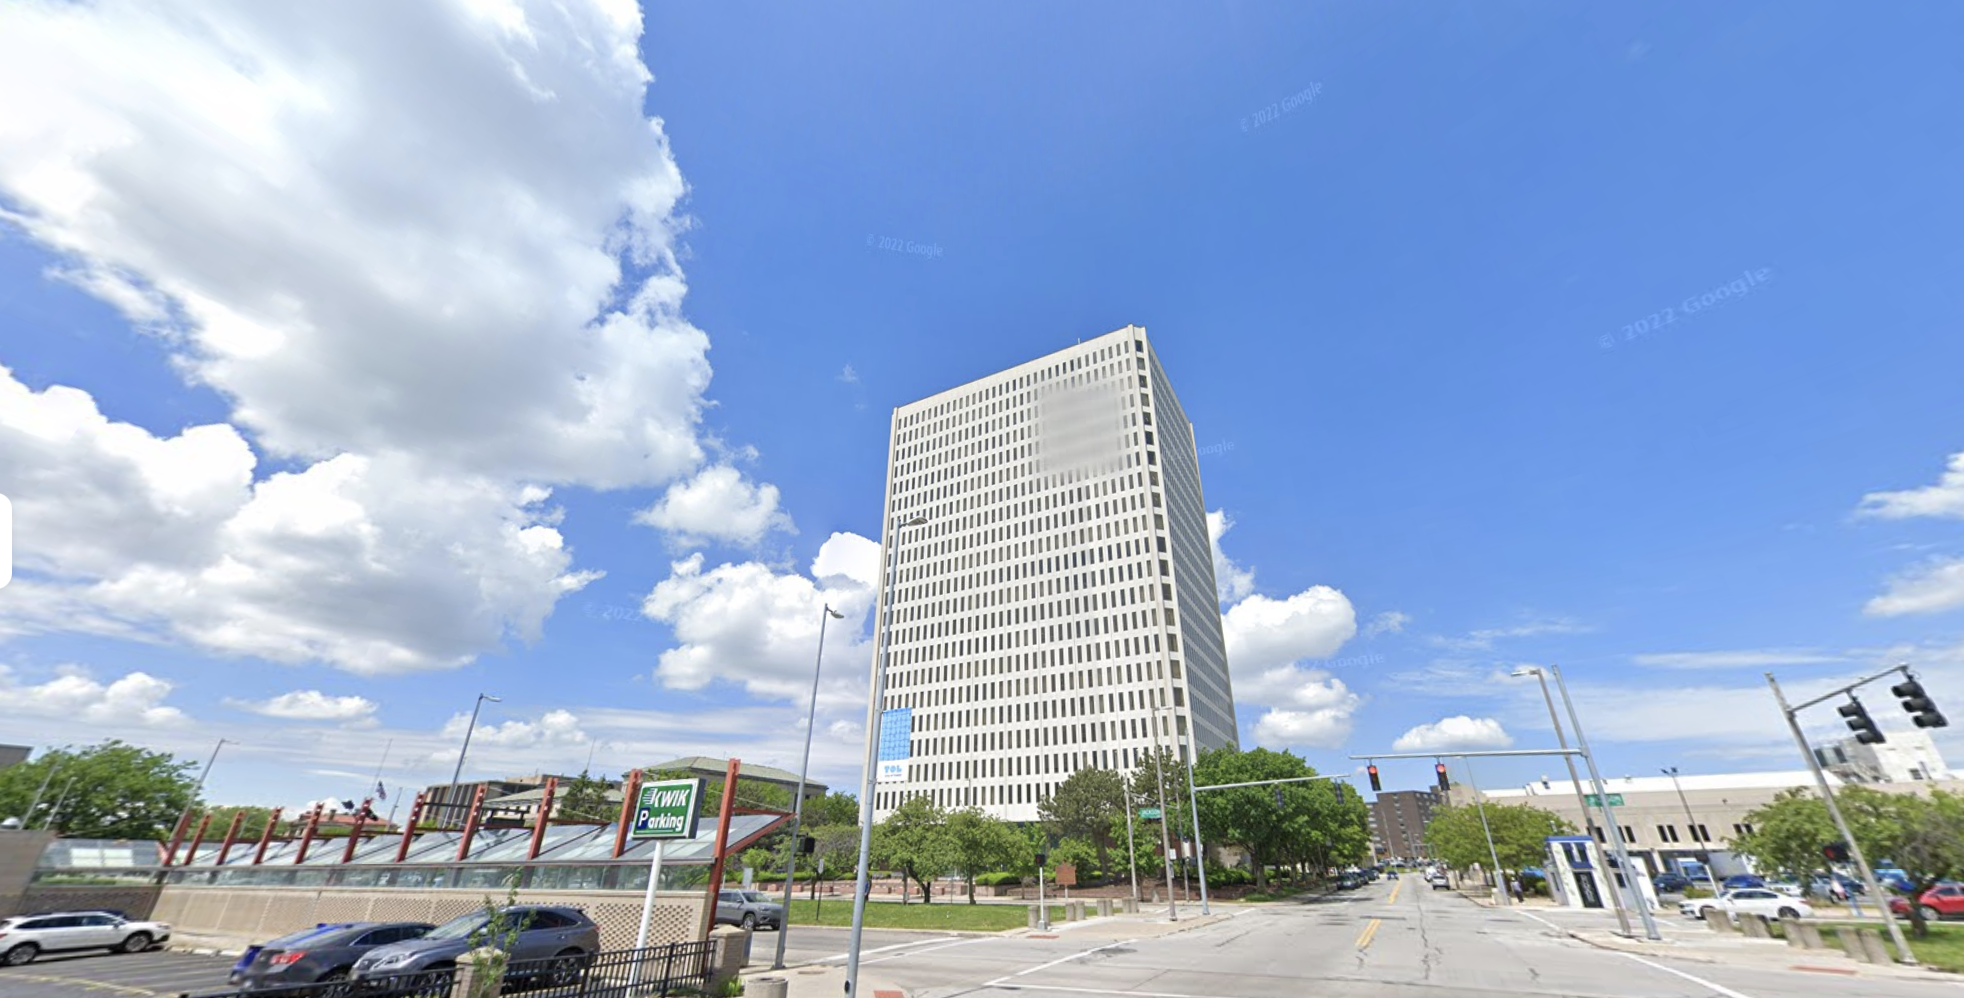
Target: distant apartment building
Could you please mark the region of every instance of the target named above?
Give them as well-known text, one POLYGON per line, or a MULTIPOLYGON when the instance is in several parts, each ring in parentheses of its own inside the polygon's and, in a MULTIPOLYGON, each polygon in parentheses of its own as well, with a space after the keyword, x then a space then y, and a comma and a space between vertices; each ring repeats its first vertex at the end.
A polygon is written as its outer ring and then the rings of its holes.
POLYGON ((1424 839, 1424 830, 1435 808, 1443 803, 1439 794, 1430 790, 1379 791, 1369 809, 1369 824, 1378 857, 1410 859, 1430 857, 1424 839))
POLYGON ((1142 327, 1129 326, 895 409, 892 416, 883 534, 896 574, 892 593, 882 584, 876 626, 892 637, 880 729, 875 815, 884 817, 906 799, 923 794, 945 807, 975 806, 1008 821, 1034 821, 1039 803, 1072 773, 1091 767, 1131 771, 1161 745, 1179 754, 1238 744, 1193 427, 1142 327))
POLYGON ((29 746, 5 745, 0 745, 0 770, 26 762, 33 749, 29 746))

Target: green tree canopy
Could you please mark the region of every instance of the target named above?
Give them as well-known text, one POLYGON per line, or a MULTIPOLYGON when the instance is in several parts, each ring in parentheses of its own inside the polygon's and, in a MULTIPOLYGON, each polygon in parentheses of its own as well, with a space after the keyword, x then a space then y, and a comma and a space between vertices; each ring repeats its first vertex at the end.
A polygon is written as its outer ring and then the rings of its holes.
POLYGON ((948 814, 945 827, 952 864, 964 878, 970 903, 975 904, 975 877, 980 873, 1011 869, 1016 863, 1019 852, 1024 851, 1025 841, 1009 824, 974 807, 970 807, 948 814))
MULTIPOLYGON (((1551 835, 1574 834, 1574 827, 1555 814, 1526 804, 1507 804, 1488 801, 1484 805, 1486 823, 1484 827, 1478 805, 1445 806, 1434 810, 1425 830, 1425 842, 1433 855, 1455 869, 1464 870, 1477 865, 1484 869, 1493 865, 1485 829, 1491 828, 1494 849, 1503 870, 1517 870, 1542 863, 1547 855, 1546 839, 1551 835)), ((1489 876, 1498 876, 1498 871, 1488 871, 1489 876)))
POLYGON ((239 841, 257 840, 263 833, 271 817, 271 808, 252 806, 221 806, 210 809, 212 818, 207 837, 208 841, 222 839, 234 815, 242 812, 245 816, 238 833, 239 841))
POLYGON ((857 798, 851 795, 834 791, 807 801, 804 805, 802 822, 807 828, 828 825, 857 825, 859 821, 859 804, 857 798))
POLYGON ((1116 771, 1101 769, 1083 769, 1073 774, 1057 786, 1053 794, 1039 802, 1038 811, 1047 829, 1054 835, 1080 839, 1090 843, 1095 852, 1100 870, 1109 875, 1111 868, 1110 850, 1116 843, 1111 834, 1111 816, 1122 813, 1126 805, 1126 787, 1124 778, 1116 771))
POLYGON ((608 800, 607 794, 611 787, 606 781, 591 776, 584 770, 580 775, 557 789, 559 801, 555 808, 557 819, 576 822, 610 822, 619 821, 622 803, 608 800))
MULTIPOLYGON (((1918 897, 1937 882, 1964 872, 1964 797, 1938 789, 1929 794, 1893 793, 1852 785, 1837 791, 1836 799, 1865 858, 1875 865, 1894 864, 1906 873, 1915 886, 1911 897, 1918 897)), ((1822 850, 1828 843, 1841 840, 1822 800, 1810 789, 1797 788, 1780 793, 1772 802, 1744 816, 1754 831, 1735 840, 1735 849, 1753 858, 1760 867, 1803 876, 1827 865, 1822 850)), ((1927 913, 1919 905, 1911 905, 1912 932, 1919 937, 1927 935, 1927 913)))
POLYGON ((932 903, 930 886, 933 879, 950 871, 955 865, 955 851, 947 829, 947 813, 925 796, 915 796, 909 798, 874 827, 872 860, 880 866, 899 870, 903 877, 920 885, 925 903, 932 903))
MULTIPOLYGON (((1367 807, 1356 793, 1327 781, 1288 783, 1200 792, 1199 801, 1203 841, 1240 846, 1251 855, 1258 889, 1267 887, 1267 866, 1300 861, 1325 866, 1355 861, 1366 853, 1368 838, 1367 807)), ((1244 752, 1228 749, 1203 752, 1196 763, 1196 779, 1201 786, 1311 777, 1319 774, 1293 753, 1259 748, 1244 752)))
POLYGON ((68 837, 143 840, 166 840, 182 813, 194 803, 197 763, 178 760, 167 753, 148 751, 114 739, 89 748, 66 747, 49 751, 32 760, 0 771, 0 817, 20 817, 26 827, 50 825, 68 837), (34 798, 46 786, 37 805, 34 798))

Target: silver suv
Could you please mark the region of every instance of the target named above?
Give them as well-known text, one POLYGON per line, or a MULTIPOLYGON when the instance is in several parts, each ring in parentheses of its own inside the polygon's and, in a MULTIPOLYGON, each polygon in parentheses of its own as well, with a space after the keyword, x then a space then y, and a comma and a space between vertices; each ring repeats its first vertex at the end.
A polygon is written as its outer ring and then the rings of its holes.
POLYGON ((767 928, 782 929, 785 917, 784 907, 760 891, 725 889, 718 892, 715 920, 717 924, 739 925, 747 929, 767 928))
POLYGON ((19 966, 30 963, 41 953, 99 949, 114 952, 139 953, 170 939, 170 925, 158 922, 129 920, 117 914, 97 911, 18 916, 0 920, 0 965, 19 966))

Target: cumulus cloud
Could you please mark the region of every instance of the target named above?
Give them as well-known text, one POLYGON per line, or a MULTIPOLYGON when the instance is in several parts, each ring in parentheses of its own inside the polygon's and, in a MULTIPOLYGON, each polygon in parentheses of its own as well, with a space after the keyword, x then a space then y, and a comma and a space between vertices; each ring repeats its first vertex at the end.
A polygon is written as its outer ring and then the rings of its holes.
POLYGON ((1884 617, 1954 610, 1964 606, 1964 559, 1937 559, 1908 571, 1891 580, 1885 592, 1869 600, 1864 607, 1866 615, 1884 617))
POLYGON ((1254 571, 1236 565, 1222 552, 1221 539, 1234 525, 1233 519, 1224 511, 1212 511, 1207 514, 1207 520, 1218 598, 1221 603, 1231 603, 1241 600, 1254 591, 1254 571))
POLYGON ((635 521, 670 532, 680 545, 699 546, 712 539, 753 546, 772 530, 794 531, 790 517, 779 510, 779 490, 774 486, 748 484, 736 469, 725 465, 706 468, 691 479, 671 485, 662 500, 635 515, 635 521))
POLYGON ((1342 745, 1352 730, 1355 713, 1364 701, 1341 680, 1322 670, 1285 665, 1264 671, 1251 679, 1238 679, 1234 682, 1237 700, 1256 705, 1270 705, 1254 726, 1256 740, 1264 745, 1334 748, 1342 745))
POLYGON ((1890 519, 1921 517, 1941 517, 1964 518, 1964 451, 1951 456, 1946 470, 1936 484, 1911 490, 1875 492, 1865 495, 1858 510, 1859 515, 1890 519))
MULTIPOLYGON (((776 699, 800 699, 809 695, 811 659, 817 648, 821 609, 824 604, 854 620, 863 618, 875 601, 879 553, 876 543, 854 534, 836 533, 824 543, 812 564, 812 576, 779 572, 757 561, 707 567, 700 553, 672 564, 670 576, 657 585, 643 602, 643 613, 671 626, 679 646, 662 653, 654 673, 668 688, 699 690, 717 679, 740 683, 753 695, 776 699)), ((827 629, 827 660, 835 679, 833 688, 859 689, 868 649, 857 641, 857 628, 836 626, 827 629)))
POLYGON ((1364 636, 1370 638, 1387 633, 1400 633, 1411 618, 1401 611, 1387 611, 1375 615, 1364 628, 1364 636))
POLYGON ((1224 639, 1229 660, 1236 673, 1260 672, 1308 658, 1324 658, 1333 654, 1357 632, 1355 610, 1342 592, 1327 586, 1316 586, 1281 601, 1253 594, 1230 608, 1223 616, 1224 639))
POLYGON ((70 629, 178 640, 212 651, 378 672, 457 665, 510 640, 532 640, 557 598, 597 576, 573 569, 546 487, 620 488, 686 482, 657 505, 657 519, 688 535, 742 540, 788 526, 772 489, 702 468, 708 338, 680 315, 686 287, 675 254, 686 188, 659 123, 641 110, 650 75, 639 59, 640 9, 604 0, 447 5, 298 6, 219 0, 189 8, 139 0, 77 4, 24 0, 0 9, 0 217, 58 259, 57 276, 110 303, 159 340, 183 375, 230 405, 229 422, 162 434, 104 418, 88 394, 58 385, 39 392, 0 376, 0 477, 38 529, 21 537, 21 569, 0 632, 70 629), (692 501, 732 500, 712 513, 692 501))
POLYGON ((141 671, 132 671, 108 683, 97 681, 85 670, 67 666, 55 678, 40 684, 21 683, 13 669, 0 665, 0 714, 25 715, 111 726, 173 727, 188 721, 180 709, 162 704, 174 687, 172 683, 141 671))
POLYGON ((1257 742, 1264 746, 1338 748, 1345 744, 1354 726, 1354 721, 1350 708, 1329 707, 1315 710, 1302 711, 1279 709, 1270 709, 1257 722, 1254 729, 1257 742))
POLYGON ((1446 637, 1436 637, 1432 639, 1434 643, 1459 651, 1483 651, 1491 649, 1497 640, 1505 638, 1531 637, 1554 634, 1573 634, 1586 633, 1591 629, 1575 621, 1564 619, 1534 620, 1514 626, 1479 629, 1462 638, 1446 637))
POLYGON ((1514 740, 1496 719, 1488 718, 1475 718, 1463 715, 1444 718, 1434 723, 1419 725, 1408 730, 1393 743, 1393 751, 1404 752, 1499 749, 1511 746, 1514 740))
POLYGON ((293 720, 350 722, 371 720, 378 708, 376 703, 360 696, 332 696, 316 690, 302 690, 282 694, 263 701, 225 700, 227 704, 249 712, 269 717, 293 720))
MULTIPOLYGON (((485 724, 481 720, 471 734, 472 746, 496 746, 507 748, 545 748, 573 745, 585 745, 591 738, 581 726, 580 718, 569 710, 555 709, 545 713, 537 721, 513 720, 497 724, 485 724)), ((469 729, 470 717, 469 713, 460 713, 450 718, 441 731, 442 738, 461 740, 469 729)))

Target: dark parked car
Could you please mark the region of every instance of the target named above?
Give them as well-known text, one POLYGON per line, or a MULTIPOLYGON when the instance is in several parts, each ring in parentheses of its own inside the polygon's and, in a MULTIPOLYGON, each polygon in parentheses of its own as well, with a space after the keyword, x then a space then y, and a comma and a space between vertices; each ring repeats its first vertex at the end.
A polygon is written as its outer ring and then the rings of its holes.
MULTIPOLYGON (((556 905, 517 905, 500 908, 512 936, 505 948, 511 954, 505 980, 520 986, 530 983, 559 986, 573 983, 599 948, 599 927, 579 908, 556 905)), ((373 949, 354 963, 353 976, 356 981, 453 970, 460 955, 481 945, 498 945, 502 941, 486 938, 490 919, 482 908, 456 918, 416 938, 373 949)))
POLYGON ((1653 888, 1660 893, 1681 893, 1692 886, 1692 882, 1686 877, 1681 874, 1665 872, 1657 874, 1653 881, 1653 888))
POLYGON ((1759 876, 1747 874, 1741 874, 1728 877, 1723 880, 1721 885, 1723 890, 1727 892, 1743 889, 1763 889, 1767 886, 1765 880, 1759 876))
MULTIPOLYGON (((372 949, 421 937, 436 927, 422 922, 367 922, 326 924, 295 932, 248 949, 232 970, 229 983, 247 990, 285 988, 313 984, 331 984, 348 980, 358 959, 372 949)), ((337 994, 337 989, 323 989, 325 994, 337 994)))

